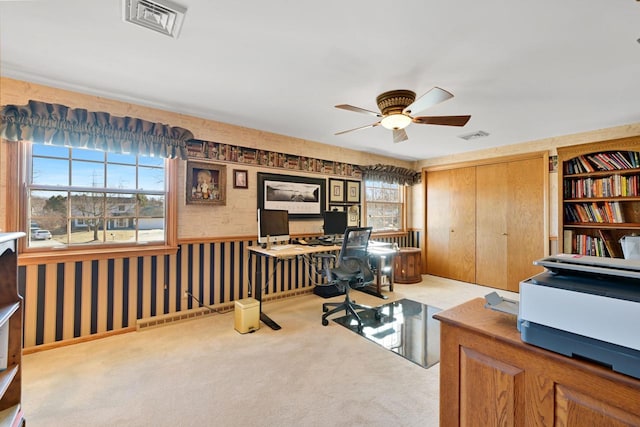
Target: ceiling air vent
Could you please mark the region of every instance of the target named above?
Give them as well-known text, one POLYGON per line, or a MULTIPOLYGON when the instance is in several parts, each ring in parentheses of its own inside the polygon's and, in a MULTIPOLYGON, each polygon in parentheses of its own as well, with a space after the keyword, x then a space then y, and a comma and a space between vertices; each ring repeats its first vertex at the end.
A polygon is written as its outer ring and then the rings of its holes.
POLYGON ((488 133, 484 131, 480 130, 475 132, 463 135, 460 135, 459 138, 466 140, 471 140, 489 136, 489 133, 488 133))
POLYGON ((187 9, 168 0, 123 0, 123 18, 124 20, 174 38, 178 37, 184 18, 187 9))

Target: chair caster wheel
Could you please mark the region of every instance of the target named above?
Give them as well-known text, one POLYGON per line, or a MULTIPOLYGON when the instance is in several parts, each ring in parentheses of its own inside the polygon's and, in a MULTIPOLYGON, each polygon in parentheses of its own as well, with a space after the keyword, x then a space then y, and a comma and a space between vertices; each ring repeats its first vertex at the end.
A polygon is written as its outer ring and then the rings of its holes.
POLYGON ((323 312, 325 312, 325 313, 329 311, 330 310, 326 307, 323 307, 323 312))
POLYGON ((328 321, 327 319, 322 319, 322 324, 323 326, 327 326, 329 322, 328 321))

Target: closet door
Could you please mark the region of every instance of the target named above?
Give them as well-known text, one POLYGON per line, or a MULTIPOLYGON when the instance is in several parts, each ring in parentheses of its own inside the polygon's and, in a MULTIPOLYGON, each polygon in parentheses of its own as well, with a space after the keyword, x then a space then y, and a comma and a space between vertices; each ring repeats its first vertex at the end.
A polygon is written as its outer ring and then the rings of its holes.
POLYGON ((427 173, 427 194, 426 198, 427 208, 427 273, 435 275, 468 282, 475 282, 475 167, 468 167, 441 171, 432 171, 427 173))
POLYGON ((428 274, 445 277, 448 277, 449 248, 450 220, 449 214, 450 208, 449 204, 450 182, 451 170, 444 170, 442 171, 427 172, 426 213, 426 225, 427 229, 426 250, 426 270, 428 274))
POLYGON ((498 164, 482 165, 477 167, 477 191, 476 216, 477 220, 476 257, 476 284, 503 289, 507 289, 508 220, 508 196, 509 192, 508 167, 507 163, 496 163, 498 164))
POLYGON ((534 158, 509 162, 507 175, 508 187, 508 207, 507 211, 508 225, 507 232, 508 236, 507 245, 508 260, 507 267, 507 290, 519 292, 519 282, 541 272, 545 269, 533 265, 533 261, 540 259, 546 255, 545 247, 547 239, 546 229, 546 218, 548 214, 545 206, 546 188, 547 183, 545 179, 546 169, 546 162, 544 158, 534 158))
POLYGON ((452 169, 451 174, 450 209, 449 258, 449 277, 457 280, 474 283, 476 279, 475 266, 476 217, 475 213, 476 197, 476 167, 471 167, 452 169))

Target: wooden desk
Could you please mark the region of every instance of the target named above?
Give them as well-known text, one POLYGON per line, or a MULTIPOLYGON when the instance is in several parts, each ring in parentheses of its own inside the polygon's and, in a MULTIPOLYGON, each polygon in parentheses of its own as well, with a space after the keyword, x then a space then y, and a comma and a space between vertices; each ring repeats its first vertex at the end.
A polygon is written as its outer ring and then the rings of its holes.
MULTIPOLYGON (((248 249, 251 256, 249 261, 251 271, 252 261, 254 257, 262 257, 278 259, 283 259, 294 258, 298 256, 316 253, 338 251, 342 248, 336 245, 326 246, 322 245, 314 246, 294 245, 292 248, 280 250, 266 249, 259 246, 249 246, 248 249)), ((262 262, 256 262, 255 279, 253 283, 254 293, 253 297, 259 301, 260 320, 268 326, 275 330, 281 329, 281 327, 264 313, 262 311, 262 262)))
POLYGON ((516 327, 516 316, 484 309, 484 299, 478 298, 448 310, 437 313, 433 317, 441 321, 440 404, 440 426, 584 426, 640 426, 640 380, 621 374, 596 364, 568 357, 522 342, 516 327))

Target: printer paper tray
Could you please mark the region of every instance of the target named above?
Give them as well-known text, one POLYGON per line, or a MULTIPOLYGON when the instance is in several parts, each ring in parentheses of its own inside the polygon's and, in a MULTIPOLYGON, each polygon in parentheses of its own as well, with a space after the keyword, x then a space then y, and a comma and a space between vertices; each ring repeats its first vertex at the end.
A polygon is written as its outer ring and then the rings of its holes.
POLYGON ((524 320, 520 320, 521 337, 524 342, 562 354, 569 357, 577 357, 593 361, 611 368, 615 371, 640 379, 640 351, 590 338, 524 320))

